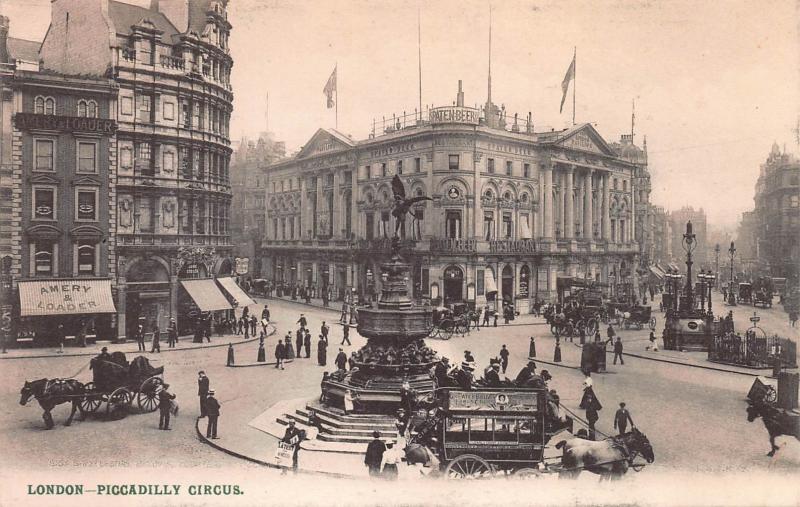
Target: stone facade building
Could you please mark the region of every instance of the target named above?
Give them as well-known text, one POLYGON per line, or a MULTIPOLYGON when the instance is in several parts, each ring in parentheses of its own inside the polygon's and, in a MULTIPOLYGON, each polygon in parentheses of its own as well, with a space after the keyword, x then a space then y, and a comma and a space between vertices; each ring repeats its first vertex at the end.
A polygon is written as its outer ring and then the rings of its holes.
POLYGON ((683 242, 683 236, 686 231, 686 223, 691 220, 693 227, 693 232, 696 236, 697 245, 692 255, 695 270, 704 269, 711 269, 715 260, 714 258, 713 245, 710 250, 707 241, 707 218, 703 208, 696 210, 690 206, 685 206, 670 213, 670 219, 672 235, 671 241, 672 251, 672 260, 675 265, 680 266, 685 262, 685 252, 682 246, 683 242))
POLYGON ((500 299, 514 302, 520 311, 528 311, 535 298, 548 299, 555 297, 558 277, 586 278, 614 286, 611 290, 633 292, 638 252, 634 219, 636 166, 616 153, 589 123, 561 131, 535 133, 531 121, 509 120, 491 101, 481 110, 465 107, 460 90, 455 106, 431 109, 427 120, 386 128, 383 134, 357 141, 332 129, 319 129, 297 155, 266 168, 266 236, 262 250, 261 276, 276 281, 333 288, 334 296, 340 297, 352 287, 365 297, 380 292, 380 269, 396 226, 391 210, 393 203, 391 179, 399 174, 409 196, 426 195, 433 199, 419 204, 400 231, 407 259, 412 265, 410 285, 416 297, 429 297, 435 305, 465 302, 474 306, 500 299))

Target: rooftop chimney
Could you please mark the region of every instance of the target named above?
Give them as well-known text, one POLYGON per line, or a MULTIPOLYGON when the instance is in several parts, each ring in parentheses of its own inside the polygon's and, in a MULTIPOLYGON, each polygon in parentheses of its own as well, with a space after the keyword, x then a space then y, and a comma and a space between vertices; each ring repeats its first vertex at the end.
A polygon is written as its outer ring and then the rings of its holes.
POLYGON ((464 107, 464 94, 462 90, 462 80, 458 80, 458 89, 456 105, 460 107, 464 107))

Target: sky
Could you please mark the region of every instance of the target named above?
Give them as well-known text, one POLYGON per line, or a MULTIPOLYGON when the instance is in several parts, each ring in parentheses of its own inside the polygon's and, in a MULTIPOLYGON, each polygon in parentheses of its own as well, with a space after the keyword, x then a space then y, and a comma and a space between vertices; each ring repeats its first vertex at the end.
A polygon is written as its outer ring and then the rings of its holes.
MULTIPOLYGON (((663 1, 645 0, 565 1, 555 0, 492 1, 492 98, 523 118, 531 110, 537 131, 571 126, 571 96, 560 115, 561 82, 577 46, 576 122, 591 122, 609 143, 631 131, 632 100, 636 102, 634 131, 638 145, 646 134, 653 188, 651 201, 672 210, 687 205, 705 208, 711 225, 734 227, 741 212, 752 209, 755 181, 773 143, 797 154, 800 83, 799 2, 788 0, 663 1)), ((292 151, 302 146, 319 127, 335 127, 335 111, 326 109, 322 90, 335 64, 338 68, 338 129, 359 139, 367 137, 374 119, 412 111, 419 105, 418 12, 421 23, 422 104, 449 105, 455 100, 458 79, 462 79, 467 106, 486 102, 489 46, 489 1, 481 0, 380 1, 376 0, 231 0, 228 17, 233 27, 230 41, 234 63, 232 82, 235 96, 231 130, 233 140, 268 129, 292 151)), ((50 0, 0 0, 0 11, 11 18, 11 36, 42 39, 49 21, 50 0)), ((127 0, 147 5, 147 0, 127 0)))

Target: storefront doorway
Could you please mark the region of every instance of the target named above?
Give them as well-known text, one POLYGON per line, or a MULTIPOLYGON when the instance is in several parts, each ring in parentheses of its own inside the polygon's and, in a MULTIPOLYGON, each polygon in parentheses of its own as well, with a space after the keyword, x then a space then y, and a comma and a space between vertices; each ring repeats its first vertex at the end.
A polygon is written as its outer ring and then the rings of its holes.
POLYGON ((512 302, 514 294, 514 271, 512 265, 506 265, 502 271, 502 280, 501 284, 502 296, 504 302, 512 302))
POLYGON ((463 301, 463 294, 464 274, 461 268, 457 266, 450 266, 444 270, 444 305, 447 306, 448 304, 459 303, 463 301))

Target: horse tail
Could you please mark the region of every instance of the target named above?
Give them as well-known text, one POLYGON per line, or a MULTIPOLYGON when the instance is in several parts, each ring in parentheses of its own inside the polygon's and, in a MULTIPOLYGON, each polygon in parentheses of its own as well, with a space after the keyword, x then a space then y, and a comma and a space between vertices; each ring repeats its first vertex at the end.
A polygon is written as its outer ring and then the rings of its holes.
POLYGON ((558 449, 562 449, 566 444, 566 440, 562 440, 555 444, 555 448, 558 449))

